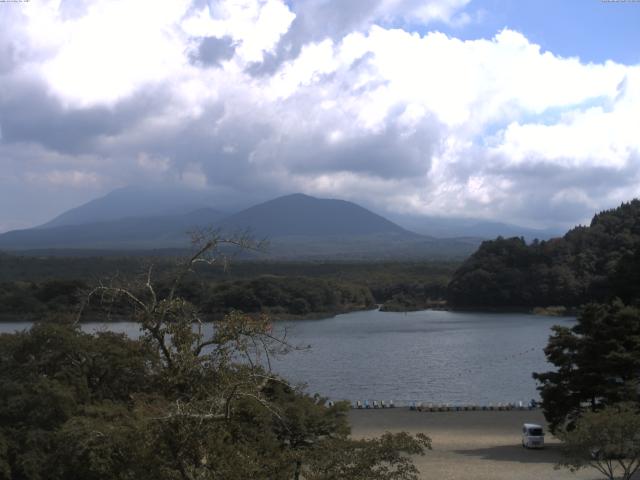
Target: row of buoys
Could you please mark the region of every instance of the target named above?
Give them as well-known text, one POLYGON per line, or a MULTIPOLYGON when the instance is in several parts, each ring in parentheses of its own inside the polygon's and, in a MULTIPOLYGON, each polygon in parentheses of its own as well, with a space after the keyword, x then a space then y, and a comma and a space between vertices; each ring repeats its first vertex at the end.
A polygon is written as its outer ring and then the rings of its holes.
POLYGON ((436 412, 470 411, 500 411, 523 410, 531 410, 537 407, 537 403, 533 400, 525 404, 521 401, 517 403, 502 403, 483 405, 462 405, 440 404, 431 404, 431 403, 424 405, 421 403, 412 402, 408 409, 413 411, 436 412))
MULTIPOLYGON (((514 403, 502 403, 483 405, 472 404, 464 405, 442 404, 412 402, 408 405, 410 411, 433 412, 477 411, 500 411, 523 410, 531 410, 538 407, 538 403, 533 399, 526 403, 521 401, 514 403)), ((396 406, 392 400, 388 402, 375 400, 371 401, 367 400, 362 401, 358 399, 352 407, 358 409, 374 409, 395 408, 396 406)), ((330 401, 328 406, 333 406, 334 402, 330 401)))
POLYGON ((361 409, 373 409, 396 408, 394 403, 392 399, 387 403, 383 400, 379 401, 373 400, 370 404, 368 399, 363 401, 357 400, 354 408, 361 409))

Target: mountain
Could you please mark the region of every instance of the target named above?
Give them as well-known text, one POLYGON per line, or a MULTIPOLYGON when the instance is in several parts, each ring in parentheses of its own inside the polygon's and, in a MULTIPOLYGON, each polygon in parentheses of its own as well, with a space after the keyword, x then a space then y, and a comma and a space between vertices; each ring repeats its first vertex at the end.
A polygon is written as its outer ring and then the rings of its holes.
POLYGON ((418 237, 415 233, 406 230, 383 217, 372 212, 354 203, 341 200, 316 198, 302 194, 293 194, 274 199, 246 209, 223 220, 219 225, 226 230, 241 230, 250 228, 253 233, 259 236, 277 237, 298 236, 314 236, 392 234, 418 237))
POLYGON ((378 260, 447 257, 466 257, 479 245, 478 239, 436 239, 414 233, 354 203, 332 199, 320 199, 301 194, 283 196, 251 207, 229 216, 209 208, 200 208, 185 212, 172 213, 171 211, 188 209, 187 202, 166 207, 168 199, 155 192, 141 192, 137 189, 122 189, 65 213, 45 225, 32 229, 11 231, 0 236, 0 249, 55 253, 65 251, 139 251, 165 249, 183 249, 189 247, 189 238, 186 232, 201 227, 215 227, 227 234, 248 230, 253 237, 269 239, 267 255, 246 253, 276 259, 349 259, 378 260))
POLYGON ((561 231, 554 229, 535 229, 506 223, 468 218, 400 215, 393 215, 389 217, 402 227, 420 234, 438 238, 471 237, 483 239, 493 239, 500 236, 505 237, 522 237, 529 242, 535 239, 544 240, 563 235, 561 231))
POLYGON ((231 232, 248 230, 256 237, 269 239, 269 257, 281 259, 308 259, 379 260, 428 258, 463 258, 470 254, 480 243, 475 239, 437 239, 420 235, 405 229, 385 218, 351 202, 334 199, 321 199, 302 194, 293 194, 274 199, 246 209, 222 220, 218 225, 224 231, 231 232))
POLYGON ((67 211, 40 227, 47 228, 69 225, 78 225, 112 221, 127 218, 133 218, 171 216, 185 214, 214 204, 206 193, 202 192, 183 189, 154 187, 125 187, 113 191, 104 196, 67 211))
POLYGON ((456 307, 545 307, 558 305, 569 307, 575 307, 591 301, 606 301, 618 296, 628 303, 640 298, 640 200, 636 199, 617 208, 596 214, 589 225, 573 228, 560 238, 528 244, 519 238, 501 238, 483 243, 477 251, 463 263, 455 273, 448 287, 449 302, 456 307))

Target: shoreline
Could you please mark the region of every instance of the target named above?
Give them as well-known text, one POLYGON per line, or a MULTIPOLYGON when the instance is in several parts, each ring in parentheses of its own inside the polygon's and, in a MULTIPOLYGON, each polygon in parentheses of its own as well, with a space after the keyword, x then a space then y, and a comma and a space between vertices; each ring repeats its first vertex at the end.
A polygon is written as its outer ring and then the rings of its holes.
MULTIPOLYGON (((374 311, 385 313, 411 313, 435 311, 433 312, 446 311, 455 313, 480 314, 492 313, 501 314, 522 314, 526 315, 565 318, 575 317, 578 311, 574 309, 569 309, 561 315, 554 313, 548 313, 534 309, 498 308, 491 309, 483 308, 463 308, 441 307, 425 308, 406 310, 387 310, 382 308, 382 304, 378 304, 373 307, 327 312, 314 312, 301 316, 290 314, 275 314, 269 318, 274 322, 297 321, 310 321, 330 319, 342 315, 359 312, 374 311)), ((30 313, 20 314, 13 313, 7 314, 0 313, 0 323, 34 323, 40 321, 48 321, 37 314, 30 313)), ((119 319, 115 316, 109 319, 100 317, 82 319, 79 324, 90 323, 118 323, 133 322, 133 320, 123 317, 119 319)), ((220 320, 224 317, 213 313, 204 317, 204 323, 212 323, 220 320)))

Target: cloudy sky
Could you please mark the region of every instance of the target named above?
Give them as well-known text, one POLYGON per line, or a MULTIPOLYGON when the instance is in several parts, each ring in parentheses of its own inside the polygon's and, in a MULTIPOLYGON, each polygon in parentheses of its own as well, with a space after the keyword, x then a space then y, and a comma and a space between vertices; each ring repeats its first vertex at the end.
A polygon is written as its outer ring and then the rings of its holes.
POLYGON ((247 203, 293 192, 357 201, 380 212, 488 218, 541 227, 562 226, 584 221, 594 212, 640 195, 640 2, 575 0, 294 0, 57 0, 4 1, 0 1, 0 231, 38 224, 71 207, 127 184, 173 185, 208 191, 229 202, 247 203))

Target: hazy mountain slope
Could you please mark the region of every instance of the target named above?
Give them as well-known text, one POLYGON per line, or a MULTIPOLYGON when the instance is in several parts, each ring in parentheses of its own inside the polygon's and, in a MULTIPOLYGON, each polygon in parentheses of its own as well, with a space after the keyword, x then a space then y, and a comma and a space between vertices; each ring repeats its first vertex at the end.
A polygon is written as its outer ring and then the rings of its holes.
POLYGON ((68 225, 74 225, 89 224, 126 218, 137 217, 169 216, 183 214, 213 205, 205 194, 182 189, 134 187, 125 187, 111 192, 106 195, 69 210, 38 228, 47 228, 68 225))
POLYGON ((0 248, 17 249, 66 248, 79 248, 130 249, 184 247, 189 245, 187 231, 199 227, 212 225, 221 219, 222 214, 212 209, 200 209, 187 214, 167 216, 145 217, 133 217, 110 221, 23 230, 17 230, 0 235, 0 248))
POLYGON ((390 219, 405 228, 420 234, 440 238, 465 237, 473 237, 485 239, 492 239, 499 236, 506 237, 524 237, 528 242, 534 239, 545 240, 562 235, 562 232, 554 229, 536 229, 500 222, 469 218, 423 217, 405 215, 390 215, 390 219))
POLYGON ((433 239, 416 235, 409 236, 392 233, 383 233, 379 234, 313 237, 294 236, 270 238, 268 256, 273 259, 340 260, 386 261, 399 260, 430 259, 462 259, 467 257, 476 250, 481 241, 477 239, 433 239))
POLYGON ((320 199, 301 194, 295 194, 277 198, 249 208, 223 220, 219 225, 225 230, 234 230, 250 228, 254 234, 259 236, 278 237, 301 236, 364 235, 387 233, 414 237, 418 235, 404 229, 383 217, 353 203, 341 200, 327 199, 320 199))
MULTIPOLYGON (((201 209, 184 214, 127 217, 114 220, 88 222, 88 215, 94 214, 100 218, 122 212, 120 202, 125 198, 141 198, 138 191, 130 192, 119 190, 110 199, 106 197, 68 212, 46 226, 33 229, 13 231, 0 236, 0 249, 43 251, 77 251, 82 249, 132 251, 189 248, 187 231, 199 227, 215 227, 228 234, 248 230, 255 238, 268 238, 270 245, 267 253, 245 253, 249 256, 277 259, 340 259, 387 260, 395 258, 459 258, 468 256, 479 244, 479 239, 437 239, 415 234, 356 204, 342 200, 320 199, 300 194, 289 195, 256 205, 226 218, 215 210, 201 209), (84 222, 72 225, 57 225, 69 221, 84 222)), ((143 201, 134 211, 150 211, 143 201)), ((155 195, 146 197, 150 202, 155 195)))

